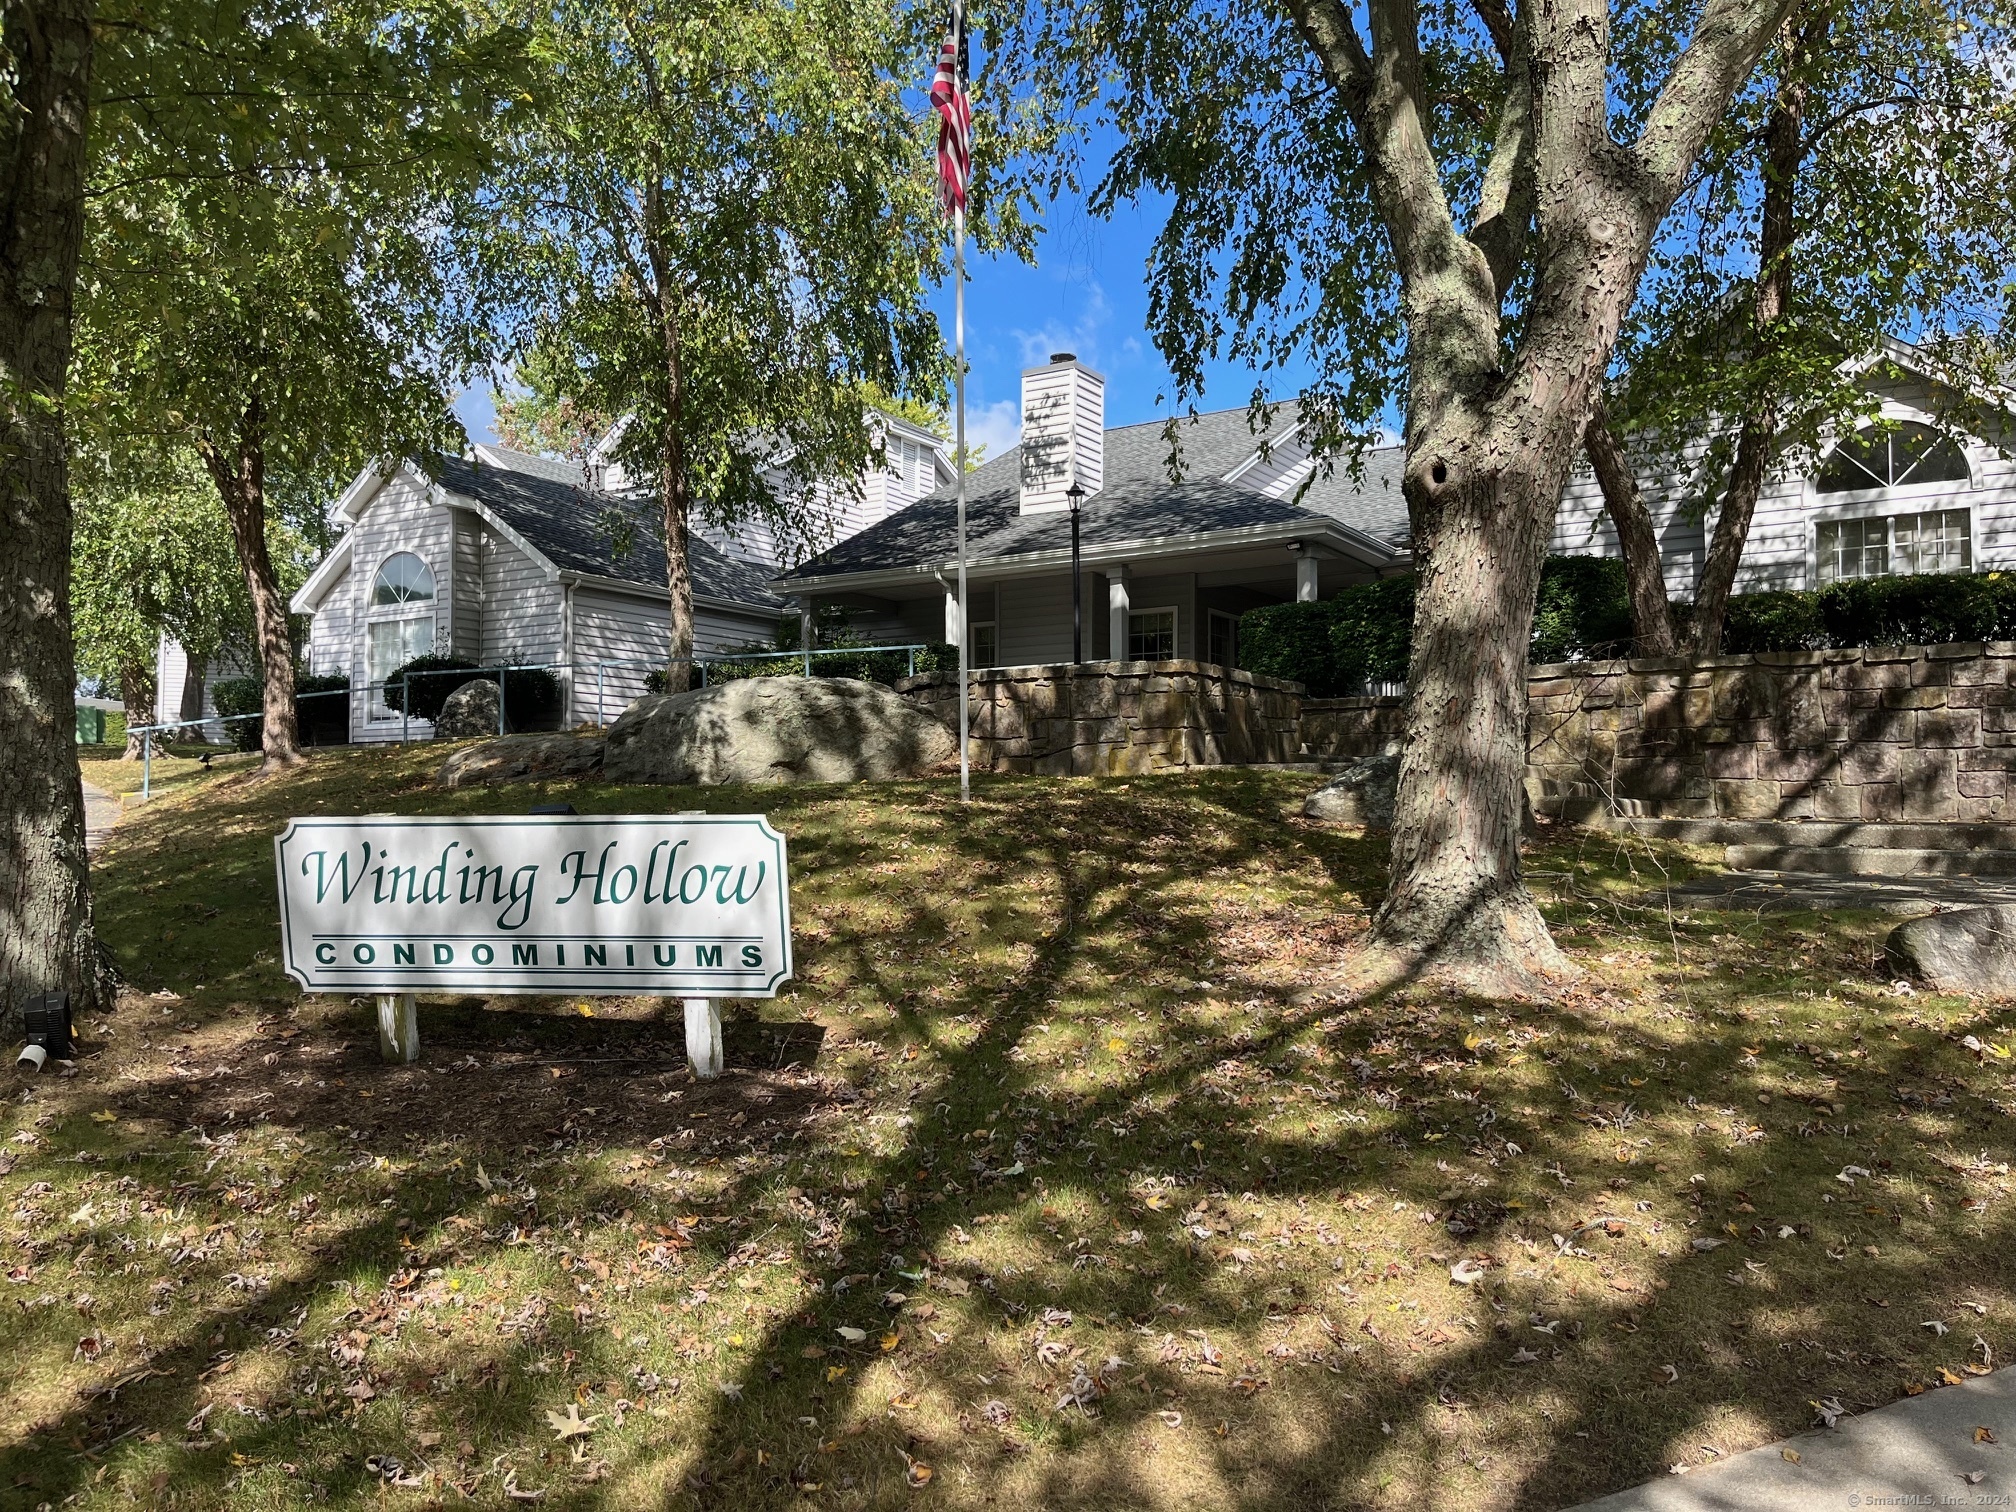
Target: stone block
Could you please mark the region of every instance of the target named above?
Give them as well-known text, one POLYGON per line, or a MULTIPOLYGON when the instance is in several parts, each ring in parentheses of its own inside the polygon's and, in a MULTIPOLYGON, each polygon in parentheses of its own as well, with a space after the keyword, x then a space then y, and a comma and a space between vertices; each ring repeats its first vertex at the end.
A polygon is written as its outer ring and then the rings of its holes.
POLYGON ((1903 817, 1903 794, 1900 786, 1895 783, 1872 783, 1856 789, 1861 799, 1861 818, 1867 822, 1895 822, 1903 817))
POLYGON ((1713 716, 1717 723, 1767 719, 1777 711, 1780 680, 1768 670, 1752 665, 1740 665, 1716 671, 1710 681, 1713 700, 1713 716))
POLYGON ((1789 783, 1809 783, 1832 779, 1841 771, 1842 747, 1824 746, 1781 748, 1774 751, 1763 747, 1751 748, 1757 752, 1754 775, 1789 783))
POLYGON ((1779 817, 1779 788, 1777 783, 1765 781, 1718 781, 1712 784, 1717 816, 1730 819, 1767 820, 1779 817))
POLYGON ((2010 805, 2006 796, 1975 799, 1962 796, 1958 804, 1958 817, 1961 823, 1982 823, 2007 821, 2010 805))
POLYGON ((1986 654, 1987 643, 1967 642, 1954 642, 1925 648, 1925 654, 1928 660, 1943 661, 1978 660, 1986 654))
POLYGON ((1957 817, 1957 754, 1950 750, 1907 750, 1900 752, 1899 774, 1904 816, 1909 820, 1932 821, 1950 820, 1957 817))
POLYGON ((1951 662, 1933 658, 1928 651, 1927 657, 1912 664, 1912 685, 1919 687, 1944 687, 1949 685, 1952 668, 1951 662))
POLYGON ((1894 782, 1898 779, 1900 747, 1894 744, 1872 743, 1852 743, 1840 748, 1839 779, 1844 783, 1857 786, 1874 783, 1894 782))
POLYGON ((1917 724, 1917 743, 1920 748, 1972 747, 1979 744, 1981 720, 1978 710, 1930 709, 1919 712, 1917 724))
POLYGON ((1853 688, 1873 689, 1907 688, 1912 685, 1912 659, 1890 659, 1878 661, 1865 661, 1846 668, 1842 685, 1853 688))
POLYGON ((1833 783, 1820 783, 1810 790, 1814 805, 1813 817, 1820 819, 1853 821, 1862 818, 1863 807, 1861 789, 1833 783))
POLYGON ((1776 775, 1759 771, 1756 759, 1757 746, 1753 744, 1727 744, 1710 747, 1705 754, 1705 768, 1709 775, 1719 781, 1730 779, 1749 779, 1776 775))
POLYGON ((1919 686, 1907 688, 1887 688, 1882 691, 1881 707, 1888 709, 1915 710, 1945 708, 1947 700, 1947 691, 1944 686, 1919 686))
POLYGON ((1967 800, 2002 799, 2007 797, 2009 778, 2005 771, 1963 770, 1956 773, 1956 788, 1962 798, 1967 800))
POLYGON ((1916 728, 1914 712, 1906 710, 1874 710, 1853 715, 1847 724, 1848 738, 1851 743, 1908 743, 1915 739, 1916 728))

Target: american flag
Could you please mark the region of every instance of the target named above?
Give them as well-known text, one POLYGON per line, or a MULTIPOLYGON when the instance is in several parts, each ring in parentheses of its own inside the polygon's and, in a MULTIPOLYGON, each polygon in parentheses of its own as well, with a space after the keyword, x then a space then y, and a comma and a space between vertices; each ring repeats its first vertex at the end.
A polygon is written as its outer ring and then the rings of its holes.
POLYGON ((972 125, 970 103, 966 93, 967 54, 966 21, 963 0, 953 0, 947 34, 939 51, 929 97, 941 117, 937 152, 941 203, 948 215, 965 209, 971 168, 972 125))

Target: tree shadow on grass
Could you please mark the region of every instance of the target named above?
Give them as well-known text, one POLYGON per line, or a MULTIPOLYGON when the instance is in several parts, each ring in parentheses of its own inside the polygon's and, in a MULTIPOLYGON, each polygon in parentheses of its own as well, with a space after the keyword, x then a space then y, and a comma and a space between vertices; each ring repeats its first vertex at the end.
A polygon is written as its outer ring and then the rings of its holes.
MULTIPOLYGON (((1227 960, 1227 889, 1252 870, 1351 867, 1358 841, 1282 825, 1273 789, 1231 777, 1178 784, 980 784, 970 812, 928 792, 989 928, 1027 947, 1011 970, 989 972, 959 958, 971 917, 954 890, 842 911, 801 965, 831 966, 923 1053, 876 1073, 905 1115, 892 1146, 863 1158, 842 1191, 809 1192, 838 1221, 833 1243, 797 1236, 824 1288, 768 1321, 731 1370, 729 1394, 682 1395, 676 1446, 633 1445, 609 1482, 560 1490, 569 1505, 789 1505, 813 1482, 846 1505, 908 1504, 909 1457, 939 1469, 931 1494, 958 1505, 1405 1506, 1448 1493, 1499 1506, 1554 1507, 1653 1474, 1690 1442, 1799 1426, 1813 1396, 1873 1405, 1926 1366, 1912 1302, 1964 1288, 2008 1318, 2008 1223, 1972 1215, 1951 1235, 1920 1215, 1903 1141, 2008 1154, 2008 1126, 1941 1092, 1940 1048, 1869 1043, 1848 1117, 1791 1102, 1702 987, 1698 1007, 1628 1027, 1598 992, 1545 1008, 1383 995, 1351 1002, 1295 999, 1272 960, 1227 960), (1171 970, 1236 986, 1243 1020, 1177 993, 1153 1047, 1102 1086, 1042 1032, 1070 1008, 1171 970), (1794 1187, 1840 1189, 1836 1231, 1777 1237, 1794 1187), (1271 1268, 1276 1235, 1241 1231, 1254 1207, 1296 1230, 1291 1248, 1342 1263, 1271 1268), (1297 1129, 1269 1117, 1271 1092, 1294 1084, 1317 1094, 1323 1126, 1297 1129), (943 995, 920 994, 896 951, 944 956, 943 995), (1443 1280, 1433 1257, 1483 1257, 1486 1278, 1470 1289, 1443 1280), (1671 1169, 1645 1170, 1632 1131, 1656 1125, 1671 1169), (1834 1178, 1854 1162, 1881 1173, 1856 1190, 1834 1178), (1304 1076, 1296 1052, 1315 1043, 1329 1056, 1304 1076), (1527 1072, 1507 1064, 1513 1035, 1524 1039, 1527 1072)), ((604 1084, 576 1083, 579 1095, 466 1138, 462 1152, 497 1161, 588 1127, 597 1139, 641 1139, 650 1117, 586 1125, 604 1084)), ((462 1176, 433 1197, 427 1180, 388 1177, 388 1199, 433 1233, 498 1219, 462 1176)), ((808 881, 888 862, 886 850, 839 830, 793 837, 794 863, 808 881)), ((410 1268, 411 1254, 383 1224, 316 1271, 327 1281, 410 1268)), ((542 1383, 514 1342, 496 1433, 535 1428, 542 1383)), ((754 1210, 774 1197, 774 1164, 732 1174, 717 1207, 754 1210)), ((767 795, 783 826, 814 810, 817 795, 767 795)), ((178 1379, 137 1385, 193 1412, 197 1390, 178 1379)), ((633 1200, 618 1186, 570 1196, 572 1210, 633 1200)), ((323 1138, 339 1132, 334 1103, 312 1105, 323 1138)), ((278 1423, 255 1430, 274 1454, 291 1442, 278 1423)), ((88 1461, 50 1490, 80 1488, 88 1461)))

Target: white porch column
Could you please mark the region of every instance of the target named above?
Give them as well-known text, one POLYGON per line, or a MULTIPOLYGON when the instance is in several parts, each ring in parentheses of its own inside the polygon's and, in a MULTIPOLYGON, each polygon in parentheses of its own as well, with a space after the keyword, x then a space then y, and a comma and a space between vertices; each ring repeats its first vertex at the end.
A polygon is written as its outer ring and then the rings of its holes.
POLYGON ((961 643, 962 636, 960 606, 956 587, 949 584, 945 587, 944 610, 944 641, 956 647, 961 643))
POLYGON ((1123 564, 1115 564, 1107 568, 1109 621, 1109 657, 1117 662, 1127 659, 1129 617, 1131 605, 1129 593, 1130 568, 1123 564))
POLYGON ((1296 559, 1296 601, 1301 602, 1316 602, 1319 597, 1319 560, 1305 550, 1298 553, 1296 559))

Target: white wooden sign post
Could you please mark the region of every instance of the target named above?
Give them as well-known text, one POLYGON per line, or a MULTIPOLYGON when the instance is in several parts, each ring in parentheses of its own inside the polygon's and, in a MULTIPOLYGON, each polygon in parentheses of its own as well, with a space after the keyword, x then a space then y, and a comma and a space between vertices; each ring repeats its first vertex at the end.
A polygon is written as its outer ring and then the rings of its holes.
POLYGON ((307 991, 377 994, 381 1052, 388 1061, 418 1059, 417 991, 469 991, 490 994, 661 995, 683 999, 689 1060, 698 1076, 717 1076, 723 1065, 719 998, 772 996, 793 973, 785 841, 762 816, 539 816, 296 818, 276 840, 284 968, 307 991))

